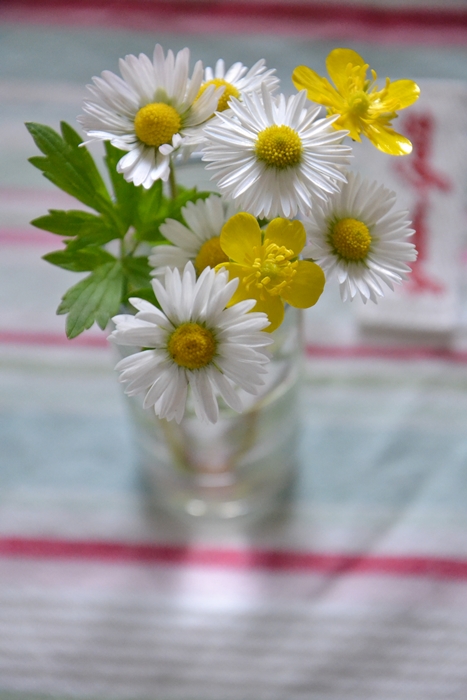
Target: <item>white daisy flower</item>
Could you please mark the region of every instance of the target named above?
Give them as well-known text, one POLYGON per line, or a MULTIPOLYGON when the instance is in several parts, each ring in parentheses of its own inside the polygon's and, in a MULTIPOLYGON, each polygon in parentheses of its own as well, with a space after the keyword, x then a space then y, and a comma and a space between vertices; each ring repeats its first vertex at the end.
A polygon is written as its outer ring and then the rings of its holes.
POLYGON ((279 79, 274 74, 276 69, 266 69, 265 60, 261 59, 249 69, 239 62, 235 63, 226 71, 224 61, 220 58, 216 64, 214 72, 210 66, 205 68, 204 82, 201 87, 200 94, 210 85, 218 87, 224 87, 224 92, 219 101, 216 111, 224 111, 229 108, 230 97, 234 97, 241 100, 244 94, 250 94, 254 92, 260 92, 262 82, 271 93, 279 86, 279 79))
POLYGON ((162 310, 139 298, 129 299, 138 312, 136 316, 120 315, 113 318, 116 328, 110 337, 119 344, 149 348, 122 359, 115 368, 121 372, 120 381, 127 384, 125 391, 129 396, 145 392, 144 408, 153 407, 159 417, 180 422, 184 415, 189 386, 191 391, 195 412, 200 419, 215 423, 219 414, 217 394, 235 411, 242 411, 242 401, 235 389, 237 385, 250 394, 255 394, 264 383, 261 375, 267 372, 264 366, 270 359, 265 348, 273 339, 262 330, 270 325, 264 313, 250 312, 255 304, 254 299, 238 303, 226 308, 238 284, 238 278, 228 282, 228 274, 224 269, 217 273, 212 269, 206 268, 197 281, 193 264, 188 262, 182 274, 177 270, 166 269, 165 284, 153 279, 153 286, 162 310))
POLYGON ((228 262, 229 258, 223 251, 220 245, 220 232, 226 221, 238 211, 233 203, 226 203, 219 195, 212 194, 209 198, 188 203, 181 211, 186 225, 180 222, 169 218, 160 227, 161 234, 174 245, 159 245, 154 247, 149 258, 150 265, 154 268, 150 274, 160 276, 165 274, 166 267, 176 268, 182 271, 188 261, 192 261, 198 275, 208 266, 212 268, 221 263, 228 262))
POLYGON ((222 194, 237 202, 239 208, 256 216, 268 218, 280 217, 291 218, 299 212, 306 214, 310 212, 313 198, 325 199, 328 194, 338 191, 338 181, 346 181, 341 169, 348 163, 351 148, 340 143, 348 132, 334 130, 332 123, 337 117, 317 119, 320 107, 306 108, 306 90, 287 99, 282 95, 272 97, 266 86, 262 84, 261 99, 257 93, 243 96, 243 102, 231 97, 228 112, 218 114, 203 130, 208 140, 203 147, 203 160, 208 162, 207 169, 216 171, 213 177, 222 194))
POLYGON ((118 163, 117 170, 122 173, 127 181, 148 188, 158 179, 167 181, 170 173, 170 155, 189 138, 191 145, 197 141, 197 130, 201 141, 203 135, 199 128, 213 113, 223 90, 210 87, 197 98, 203 78, 203 68, 200 60, 196 64, 190 80, 188 76, 189 66, 189 49, 185 48, 175 55, 169 50, 165 58, 162 46, 156 45, 152 61, 145 55, 128 55, 118 62, 122 78, 109 71, 104 71, 101 76, 92 78, 94 84, 86 87, 93 97, 84 103, 84 113, 78 119, 90 139, 87 143, 96 140, 109 140, 115 147, 128 152, 118 163))
POLYGON ((303 250, 303 257, 314 259, 329 277, 334 276, 338 279, 342 301, 351 300, 359 293, 364 303, 369 299, 375 302, 384 295, 383 282, 392 290, 394 285, 402 282, 411 270, 407 263, 415 261, 417 253, 414 245, 407 240, 414 232, 407 219, 408 211, 390 212, 396 199, 396 194, 378 183, 365 180, 358 174, 350 173, 340 191, 314 208, 310 220, 304 222, 309 238, 309 243, 303 250))

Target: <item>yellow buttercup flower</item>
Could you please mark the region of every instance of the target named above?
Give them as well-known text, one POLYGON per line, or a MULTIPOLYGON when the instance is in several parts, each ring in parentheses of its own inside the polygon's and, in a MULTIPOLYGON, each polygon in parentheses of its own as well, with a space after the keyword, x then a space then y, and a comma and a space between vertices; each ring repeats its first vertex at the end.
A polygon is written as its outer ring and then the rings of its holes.
POLYGON ((324 288, 325 278, 323 271, 318 265, 311 261, 297 260, 306 242, 306 233, 302 223, 281 218, 272 219, 263 234, 255 217, 250 214, 242 212, 231 217, 223 226, 220 236, 220 245, 231 261, 217 266, 228 269, 230 279, 239 277, 239 283, 229 305, 248 299, 256 299, 255 312, 266 312, 271 325, 266 329, 269 333, 281 325, 284 315, 284 303, 299 308, 309 308, 317 302, 324 288))
POLYGON ((293 71, 292 80, 298 90, 306 89, 310 100, 327 107, 329 115, 341 115, 332 125, 337 129, 347 129, 351 138, 360 142, 360 134, 366 136, 380 151, 392 155, 406 155, 412 151, 412 144, 408 139, 392 129, 391 121, 397 117, 397 111, 411 105, 419 98, 420 87, 413 80, 398 80, 391 83, 388 77, 382 90, 376 85, 377 73, 370 69, 372 80, 367 78, 367 72, 369 68, 360 55, 351 49, 337 48, 330 52, 326 60, 326 67, 335 87, 325 78, 306 66, 299 66, 293 71))

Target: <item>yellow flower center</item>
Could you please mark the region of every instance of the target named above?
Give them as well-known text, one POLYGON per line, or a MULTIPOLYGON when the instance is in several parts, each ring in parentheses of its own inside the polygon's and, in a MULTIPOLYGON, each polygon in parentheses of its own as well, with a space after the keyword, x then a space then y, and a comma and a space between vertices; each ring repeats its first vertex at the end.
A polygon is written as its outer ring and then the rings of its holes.
POLYGON ((201 96, 208 86, 215 85, 216 88, 221 87, 225 88, 223 93, 218 102, 217 111, 225 111, 229 106, 230 97, 240 98, 240 92, 235 86, 221 78, 215 78, 204 83, 200 88, 197 96, 197 100, 201 96))
POLYGON ((358 117, 364 116, 367 112, 370 105, 371 100, 367 93, 361 90, 357 90, 352 96, 349 100, 349 111, 354 115, 358 117))
POLYGON ((295 256, 294 251, 270 242, 267 238, 260 250, 256 245, 253 249, 253 253, 255 257, 252 267, 252 272, 243 279, 247 290, 253 285, 262 292, 260 297, 264 299, 266 293, 272 296, 281 295, 285 287, 289 285, 296 273, 298 262, 290 260, 295 256))
POLYGON ((255 155, 259 161, 263 161, 266 165, 280 170, 295 166, 300 163, 303 149, 301 140, 297 132, 289 126, 281 125, 274 125, 268 127, 259 133, 255 145, 255 155))
POLYGON ((196 323, 187 322, 179 326, 171 335, 168 344, 168 350, 174 362, 180 366, 191 370, 203 368, 211 362, 216 352, 217 344, 214 336, 212 332, 206 328, 196 323))
POLYGON ((221 248, 219 236, 214 236, 203 243, 195 259, 194 264, 197 274, 200 275, 203 270, 207 267, 215 268, 219 264, 230 261, 228 257, 221 248))
POLYGON ((153 146, 157 148, 163 144, 171 142, 174 135, 180 131, 181 125, 181 120, 180 116, 173 106, 163 103, 150 103, 140 109, 135 116, 134 125, 136 135, 142 142, 149 146, 153 146))
POLYGON ((351 218, 345 218, 338 221, 331 227, 330 240, 335 252, 338 256, 347 261, 363 261, 366 257, 369 251, 372 241, 372 237, 366 225, 361 221, 351 218))

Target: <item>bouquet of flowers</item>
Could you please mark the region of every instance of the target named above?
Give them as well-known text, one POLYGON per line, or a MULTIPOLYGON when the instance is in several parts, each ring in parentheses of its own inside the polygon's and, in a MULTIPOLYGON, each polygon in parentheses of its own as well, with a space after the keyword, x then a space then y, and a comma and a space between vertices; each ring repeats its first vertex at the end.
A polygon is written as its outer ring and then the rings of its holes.
POLYGON ((404 281, 416 256, 406 212, 392 210, 396 196, 382 185, 364 180, 350 169, 352 147, 345 141, 359 142, 364 135, 382 152, 400 157, 411 152, 411 143, 391 127, 398 110, 413 104, 420 92, 413 80, 387 81, 379 90, 376 73, 352 49, 336 48, 327 57, 327 70, 334 84, 304 65, 296 68, 292 77, 297 93, 287 97, 278 93, 279 80, 262 59, 249 69, 237 62, 227 70, 220 59, 213 70, 197 62, 190 77, 188 48, 175 54, 156 45, 152 60, 143 54, 119 60, 121 77, 107 70, 94 79, 78 120, 87 136, 86 142, 68 125, 62 122, 60 135, 46 125, 26 124, 42 154, 29 159, 48 179, 87 207, 68 211, 51 210, 31 224, 63 237, 65 247, 44 256, 48 262, 74 272, 89 273, 65 293, 56 313, 67 314, 66 333, 72 339, 96 322, 103 330, 113 320, 112 341, 135 350, 116 365, 128 395, 144 394, 144 408, 152 407, 158 417, 181 422, 189 400, 199 418, 214 423, 219 416, 219 398, 238 413, 242 410, 241 390, 255 395, 264 384, 273 332, 282 324, 286 307, 309 308, 318 301, 327 279, 337 279, 343 301, 359 297, 376 302, 384 288, 404 281), (177 181, 177 167, 197 153, 215 182, 216 193, 184 188, 177 181), (95 140, 104 142, 111 193, 85 145, 95 140))

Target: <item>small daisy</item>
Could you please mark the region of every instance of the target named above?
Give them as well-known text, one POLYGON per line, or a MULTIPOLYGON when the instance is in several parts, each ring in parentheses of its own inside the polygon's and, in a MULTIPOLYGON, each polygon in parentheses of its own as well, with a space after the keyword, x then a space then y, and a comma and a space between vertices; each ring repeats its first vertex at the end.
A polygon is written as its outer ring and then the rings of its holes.
POLYGON ((348 163, 351 148, 340 143, 348 132, 334 130, 331 123, 338 118, 317 119, 320 108, 306 108, 306 91, 301 92, 287 99, 282 95, 274 98, 263 84, 261 101, 259 94, 243 95, 243 102, 231 97, 229 112, 218 114, 204 130, 208 142, 203 146, 203 160, 208 161, 207 169, 215 171, 214 177, 221 192, 238 203, 238 208, 259 217, 272 218, 277 216, 292 218, 299 212, 305 214, 310 212, 313 198, 325 199, 329 193, 338 191, 338 181, 346 181, 340 169, 348 163))
POLYGON ((188 262, 182 274, 176 269, 166 271, 165 286, 153 279, 153 286, 162 310, 139 298, 131 298, 131 303, 139 312, 135 315, 120 315, 113 318, 116 328, 110 337, 119 344, 149 348, 122 359, 115 368, 121 372, 120 381, 128 384, 125 391, 129 396, 145 392, 144 409, 153 406, 157 416, 180 423, 184 415, 188 392, 190 388, 196 414, 200 419, 215 423, 219 414, 217 394, 235 411, 242 411, 242 402, 234 386, 238 386, 253 395, 264 383, 261 375, 267 372, 264 366, 269 359, 265 346, 271 343, 270 337, 262 331, 269 323, 264 313, 250 312, 256 302, 248 300, 225 309, 236 288, 238 280, 228 281, 228 272, 206 268, 197 281, 193 264, 188 262))
POLYGON ((261 59, 249 69, 239 62, 235 63, 226 71, 224 61, 220 58, 216 64, 214 72, 210 67, 205 68, 204 82, 201 87, 199 94, 200 96, 209 85, 213 85, 217 87, 224 87, 224 92, 219 101, 216 111, 224 111, 229 108, 231 96, 241 100, 244 94, 250 94, 254 92, 260 92, 262 83, 266 84, 268 91, 273 92, 279 85, 279 79, 274 74, 276 69, 266 69, 265 60, 261 59))
POLYGON ((192 144, 197 142, 196 132, 202 139, 202 133, 198 128, 213 114, 223 90, 210 87, 197 99, 203 76, 203 68, 200 60, 196 63, 191 79, 188 78, 189 64, 189 49, 185 48, 176 55, 170 50, 165 58, 162 46, 156 45, 152 61, 145 55, 128 55, 119 62, 122 78, 109 71, 104 71, 101 76, 93 78, 94 85, 86 86, 93 97, 84 103, 84 115, 77 118, 91 140, 109 140, 116 148, 129 152, 119 160, 117 168, 127 181, 148 188, 157 180, 167 181, 170 173, 170 154, 184 144, 185 137, 192 144))
POLYGON ((181 210, 186 225, 172 219, 168 219, 159 227, 163 236, 174 245, 159 245, 154 247, 149 258, 149 263, 154 269, 151 274, 157 276, 164 275, 166 267, 176 268, 182 271, 188 261, 192 261, 198 275, 208 266, 212 268, 221 263, 228 262, 229 258, 223 251, 220 245, 220 233, 224 224, 236 211, 235 205, 225 202, 217 195, 213 194, 205 200, 199 199, 195 202, 189 202, 181 210))
POLYGON ((314 209, 310 220, 305 223, 309 237, 309 243, 303 250, 303 256, 314 259, 323 269, 327 276, 338 276, 342 301, 351 300, 359 293, 364 303, 369 299, 375 302, 384 295, 382 281, 390 288, 406 279, 411 269, 406 263, 415 261, 417 253, 414 245, 407 240, 414 233, 407 218, 408 211, 390 212, 396 198, 395 193, 376 183, 363 180, 358 174, 349 173, 347 182, 338 193, 314 209))

